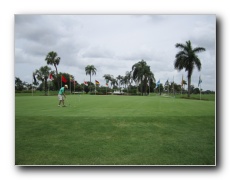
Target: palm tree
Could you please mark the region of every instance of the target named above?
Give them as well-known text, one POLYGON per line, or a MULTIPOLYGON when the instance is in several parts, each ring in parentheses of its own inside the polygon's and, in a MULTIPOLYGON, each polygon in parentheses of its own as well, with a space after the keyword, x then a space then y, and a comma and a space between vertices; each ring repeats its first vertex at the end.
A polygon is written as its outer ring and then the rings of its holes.
POLYGON ((112 77, 113 76, 109 74, 105 74, 103 77, 105 78, 107 84, 108 83, 109 83, 110 80, 111 82, 112 77))
POLYGON ((121 75, 117 75, 119 76, 115 78, 118 80, 118 83, 120 91, 121 91, 120 84, 121 86, 121 81, 123 77, 121 75))
POLYGON ((117 81, 114 77, 113 79, 113 75, 111 78, 111 87, 112 85, 114 89, 114 86, 118 85, 117 81))
POLYGON ((51 68, 47 66, 43 66, 42 68, 41 66, 39 70, 35 70, 35 75, 36 75, 38 80, 42 81, 43 84, 44 82, 44 87, 45 95, 47 95, 48 87, 47 83, 47 79, 48 79, 51 68))
POLYGON ((133 75, 132 77, 134 81, 138 84, 137 86, 137 88, 140 82, 141 85, 141 92, 143 89, 142 85, 143 77, 143 71, 147 64, 146 63, 143 59, 142 61, 138 61, 140 62, 134 64, 132 67, 133 75))
POLYGON ((146 92, 147 90, 147 79, 149 83, 149 94, 150 92, 150 85, 151 81, 153 84, 155 81, 155 79, 154 75, 150 69, 150 66, 146 66, 148 67, 145 75, 146 79, 146 92))
MULTIPOLYGON (((127 80, 128 86, 127 87, 131 86, 129 87, 131 87, 132 79, 132 71, 127 71, 125 76, 127 80)), ((129 88, 126 89, 128 89, 127 93, 129 90, 129 88)))
POLYGON ((23 84, 20 78, 19 77, 15 77, 15 90, 21 91, 22 89, 23 91, 23 84))
POLYGON ((202 47, 197 47, 193 49, 190 41, 186 41, 186 44, 180 44, 178 43, 175 45, 176 47, 182 49, 175 55, 176 59, 174 63, 174 68, 180 71, 181 70, 185 67, 185 71, 188 71, 188 76, 187 74, 188 80, 188 97, 190 97, 190 94, 191 78, 195 65, 197 68, 199 72, 201 69, 201 62, 197 55, 195 54, 206 50, 202 47))
MULTIPOLYGON (((54 66, 56 70, 56 77, 58 77, 58 73, 57 66, 59 65, 60 61, 61 58, 57 56, 59 55, 55 52, 53 51, 52 51, 48 53, 45 60, 46 60, 48 65, 54 65, 54 66)), ((60 88, 59 81, 58 82, 58 90, 60 88)))
MULTIPOLYGON (((89 73, 90 77, 90 85, 91 83, 91 76, 95 74, 96 76, 96 73, 97 69, 93 66, 95 65, 89 65, 85 67, 85 71, 87 76, 89 73)), ((90 93, 91 91, 91 85, 90 87, 90 93)))
MULTIPOLYGON (((125 89, 126 89, 126 85, 128 85, 129 81, 128 82, 128 77, 126 75, 121 77, 123 78, 120 80, 120 84, 123 85, 125 85, 125 89)), ((128 92, 128 91, 127 90, 127 92, 128 92)))
POLYGON ((144 85, 146 87, 145 90, 147 89, 147 83, 149 78, 149 80, 151 79, 155 81, 154 75, 151 71, 150 68, 144 60, 140 61, 132 66, 133 76, 133 78, 136 82, 141 84, 141 92, 143 96, 143 89, 144 85))

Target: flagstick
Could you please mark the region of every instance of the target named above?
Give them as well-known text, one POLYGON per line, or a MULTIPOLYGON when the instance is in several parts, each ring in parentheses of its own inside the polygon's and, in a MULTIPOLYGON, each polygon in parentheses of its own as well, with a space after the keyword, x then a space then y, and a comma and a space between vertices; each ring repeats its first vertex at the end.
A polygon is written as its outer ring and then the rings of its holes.
POLYGON ((33 95, 33 72, 32 74, 32 97, 33 95))
POLYGON ((62 86, 62 74, 61 76, 61 88, 62 86))
POLYGON ((168 97, 169 95, 169 80, 168 82, 168 97))
POLYGON ((173 78, 173 97, 175 97, 174 90, 174 75, 173 78))
POLYGON ((200 85, 200 101, 201 99, 201 83, 200 85))
POLYGON ((181 95, 182 97, 182 93, 183 83, 183 75, 182 73, 182 77, 181 88, 181 95))
POLYGON ((83 88, 83 93, 84 95, 85 83, 85 79, 84 81, 83 85, 84 83, 83 88))
MULTIPOLYGON (((200 84, 200 101, 201 99, 201 82, 200 84)), ((200 74, 200 79, 201 79, 201 75, 200 74)), ((201 81, 202 81, 203 80, 201 80, 201 81)))
POLYGON ((74 88, 73 92, 75 93, 75 78, 73 82, 74 82, 74 88))
POLYGON ((70 84, 70 95, 71 93, 71 78, 69 76, 70 84))
POLYGON ((48 95, 49 97, 49 92, 50 84, 48 81, 48 95))
MULTIPOLYGON (((149 97, 150 95, 150 78, 149 80, 149 97)), ((127 89, 128 89, 128 88, 127 87, 127 89)))
POLYGON ((200 101, 201 99, 201 85, 202 79, 201 81, 201 76, 200 74, 199 79, 198 85, 200 89, 199 88, 200 92, 200 101))

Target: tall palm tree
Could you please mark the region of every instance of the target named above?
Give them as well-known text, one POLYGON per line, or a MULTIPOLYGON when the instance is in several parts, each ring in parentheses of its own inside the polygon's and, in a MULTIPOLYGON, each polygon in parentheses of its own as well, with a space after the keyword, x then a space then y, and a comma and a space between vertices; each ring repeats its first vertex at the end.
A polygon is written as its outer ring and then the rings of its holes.
POLYGON ((186 41, 186 44, 183 44, 177 43, 175 46, 181 50, 177 53, 175 57, 176 57, 174 64, 174 68, 180 71, 181 70, 184 68, 188 73, 187 78, 188 76, 188 97, 190 97, 190 94, 191 78, 195 65, 197 68, 199 72, 201 69, 201 62, 197 55, 196 54, 200 52, 205 51, 205 48, 201 47, 196 47, 193 49, 190 41, 186 41))
POLYGON ((132 77, 134 81, 138 84, 137 86, 137 88, 140 82, 141 85, 141 92, 143 89, 142 85, 143 77, 143 71, 145 68, 147 64, 146 63, 143 59, 142 61, 138 61, 140 62, 134 64, 132 67, 133 75, 132 77))
POLYGON ((144 60, 140 61, 132 66, 133 76, 133 78, 136 82, 141 84, 141 92, 143 96, 143 88, 144 86, 148 87, 147 86, 148 79, 151 79, 155 81, 154 75, 151 71, 150 68, 144 60))
MULTIPOLYGON (((56 77, 58 77, 58 72, 57 67, 59 64, 61 59, 56 52, 52 51, 48 53, 45 59, 46 62, 47 60, 47 64, 50 65, 54 65, 56 72, 56 77)), ((58 90, 60 88, 59 81, 58 82, 58 90)))
MULTIPOLYGON (((85 71, 87 76, 89 73, 90 77, 90 85, 91 83, 91 76, 95 74, 96 76, 96 73, 97 69, 93 66, 95 65, 89 65, 85 67, 85 71)), ((90 93, 91 91, 91 85, 90 87, 90 93)))
POLYGON ((145 75, 146 79, 146 88, 145 88, 147 92, 147 82, 149 82, 149 94, 150 92, 150 83, 154 83, 155 82, 155 78, 153 73, 150 69, 150 66, 147 66, 147 70, 145 75))
POLYGON ((126 76, 128 87, 127 85, 128 89, 127 87, 129 93, 129 85, 131 88, 132 78, 132 71, 126 71, 126 73, 125 78, 126 76))
POLYGON ((103 77, 105 78, 107 84, 108 83, 109 83, 110 80, 111 82, 112 77, 113 76, 109 74, 105 74, 103 77))
POLYGON ((19 91, 23 90, 23 83, 19 77, 15 77, 15 90, 19 90, 19 91))
POLYGON ((123 77, 121 75, 117 75, 119 76, 115 78, 118 80, 118 85, 121 92, 120 84, 121 86, 121 81, 123 77))
POLYGON ((111 87, 112 85, 114 89, 114 86, 118 85, 117 81, 114 77, 113 79, 113 75, 111 78, 111 87))
MULTIPOLYGON (((123 78, 120 80, 120 84, 123 85, 125 85, 125 89, 126 89, 126 85, 128 85, 129 81, 127 76, 126 75, 121 77, 123 78)), ((128 92, 128 91, 127 90, 127 92, 128 92)))
POLYGON ((35 70, 35 74, 38 80, 42 81, 43 84, 44 82, 44 87, 45 95, 47 95, 48 88, 47 79, 48 79, 51 68, 47 66, 43 66, 42 68, 41 66, 39 70, 35 70))

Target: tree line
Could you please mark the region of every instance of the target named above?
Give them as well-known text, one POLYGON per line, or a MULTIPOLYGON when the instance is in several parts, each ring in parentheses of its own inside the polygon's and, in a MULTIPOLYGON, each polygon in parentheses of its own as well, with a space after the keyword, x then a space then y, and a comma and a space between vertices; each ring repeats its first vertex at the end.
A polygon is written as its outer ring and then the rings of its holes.
MULTIPOLYGON (((126 72, 124 76, 119 75, 116 77, 110 74, 104 74, 103 78, 104 78, 109 91, 111 91, 115 89, 121 91, 121 86, 128 93, 134 92, 142 95, 147 94, 151 92, 166 92, 170 93, 181 92, 186 92, 190 98, 190 94, 196 92, 197 90, 191 83, 191 77, 195 66, 200 72, 202 64, 197 54, 200 52, 205 51, 205 48, 201 47, 197 47, 193 48, 190 41, 186 41, 185 44, 176 43, 175 47, 180 49, 178 53, 175 56, 174 64, 174 68, 180 71, 184 69, 187 73, 187 77, 188 81, 183 80, 180 85, 173 82, 167 82, 163 85, 161 82, 159 86, 156 85, 156 80, 153 73, 150 68, 146 61, 142 59, 142 60, 134 64, 131 68, 131 70, 126 72), (188 89, 189 90, 185 91, 184 85, 188 85, 188 89), (111 87, 109 89, 109 83, 111 87), (133 82, 135 84, 133 87, 133 82)), ((85 73, 90 76, 90 81, 85 83, 78 84, 73 75, 66 73, 58 72, 57 66, 60 64, 61 59, 56 52, 52 51, 47 54, 45 60, 47 65, 41 67, 33 72, 33 76, 34 80, 32 84, 27 83, 23 82, 17 77, 15 77, 15 90, 18 91, 22 90, 26 87, 28 89, 33 89, 33 87, 44 91, 47 96, 48 87, 51 90, 60 90, 63 75, 66 79, 65 84, 70 84, 70 91, 79 91, 91 92, 95 90, 95 86, 99 90, 105 87, 100 87, 91 81, 91 77, 96 74, 97 68, 93 65, 87 65, 85 68, 85 73), (48 65, 54 66, 55 71, 51 69, 48 65), (48 82, 51 74, 53 80, 48 82), (41 84, 37 83, 41 80, 41 84)))

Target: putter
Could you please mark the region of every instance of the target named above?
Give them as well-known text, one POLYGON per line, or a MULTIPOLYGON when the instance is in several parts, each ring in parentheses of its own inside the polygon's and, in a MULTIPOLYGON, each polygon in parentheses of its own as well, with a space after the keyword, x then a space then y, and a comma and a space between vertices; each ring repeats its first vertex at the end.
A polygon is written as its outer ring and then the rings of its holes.
POLYGON ((70 105, 69 101, 65 98, 66 102, 68 105, 69 107, 70 105))

